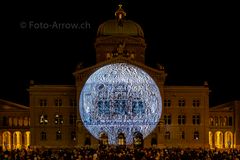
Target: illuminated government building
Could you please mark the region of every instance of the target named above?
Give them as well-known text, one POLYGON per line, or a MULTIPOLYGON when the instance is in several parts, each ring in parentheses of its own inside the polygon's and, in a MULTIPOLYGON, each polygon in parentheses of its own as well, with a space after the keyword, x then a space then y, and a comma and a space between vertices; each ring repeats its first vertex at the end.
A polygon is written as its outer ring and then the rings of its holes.
POLYGON ((0 100, 0 145, 4 150, 9 149, 26 148, 29 146, 42 148, 40 147, 77 147, 87 145, 97 147, 99 143, 105 144, 128 145, 136 144, 135 138, 144 138, 143 147, 187 147, 196 148, 200 147, 205 148, 240 148, 240 101, 234 101, 216 106, 209 107, 209 88, 207 82, 203 82, 202 86, 174 86, 165 85, 165 80, 167 76, 165 69, 162 65, 158 65, 158 69, 150 67, 145 64, 145 53, 146 45, 144 37, 144 33, 140 25, 133 21, 125 19, 126 14, 120 5, 118 9, 115 13, 116 18, 102 23, 98 28, 95 42, 96 58, 96 64, 86 68, 79 64, 73 74, 75 78, 75 84, 71 85, 54 85, 36 84, 31 80, 28 90, 30 98, 29 106, 25 106, 4 100, 0 100))

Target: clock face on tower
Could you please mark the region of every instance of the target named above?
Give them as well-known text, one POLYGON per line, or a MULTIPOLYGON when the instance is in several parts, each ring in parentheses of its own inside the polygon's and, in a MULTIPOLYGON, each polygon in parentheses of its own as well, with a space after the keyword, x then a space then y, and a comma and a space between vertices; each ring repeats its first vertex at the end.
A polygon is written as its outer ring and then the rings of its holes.
POLYGON ((136 66, 125 63, 115 63, 104 66, 93 73, 86 82, 81 92, 80 97, 79 109, 81 118, 84 125, 91 134, 98 139, 103 132, 106 135, 110 144, 116 144, 118 140, 118 135, 120 134, 125 136, 126 144, 131 144, 133 141, 133 136, 135 132, 142 134, 143 138, 144 138, 152 132, 158 123, 160 119, 162 111, 162 100, 159 89, 154 80, 143 70, 136 66))

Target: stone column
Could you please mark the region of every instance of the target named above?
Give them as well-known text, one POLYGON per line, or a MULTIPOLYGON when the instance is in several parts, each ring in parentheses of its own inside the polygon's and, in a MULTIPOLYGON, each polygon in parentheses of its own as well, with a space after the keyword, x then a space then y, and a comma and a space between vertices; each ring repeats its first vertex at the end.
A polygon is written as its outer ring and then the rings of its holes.
POLYGON ((215 148, 215 132, 211 133, 213 134, 212 139, 212 147, 215 148))

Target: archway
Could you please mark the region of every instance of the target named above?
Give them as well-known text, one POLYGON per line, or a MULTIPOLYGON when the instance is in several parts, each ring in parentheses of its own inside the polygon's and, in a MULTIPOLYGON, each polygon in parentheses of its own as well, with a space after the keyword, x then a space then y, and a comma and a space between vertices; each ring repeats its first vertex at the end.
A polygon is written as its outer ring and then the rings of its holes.
POLYGON ((26 131, 24 135, 24 142, 25 148, 28 148, 30 145, 30 131, 26 131))
POLYGON ((209 141, 210 149, 214 148, 213 145, 213 134, 210 130, 209 133, 209 141))
POLYGON ((225 144, 224 142, 225 145, 225 148, 233 148, 233 133, 231 131, 227 131, 228 132, 225 132, 224 136, 225 140, 225 144))
POLYGON ((124 133, 121 132, 119 133, 117 138, 118 138, 117 144, 121 146, 127 145, 126 144, 126 138, 124 134, 124 133))
POLYGON ((91 139, 90 135, 86 135, 84 143, 85 146, 91 146, 91 139))
POLYGON ((223 133, 221 131, 217 131, 217 133, 216 131, 214 137, 215 143, 215 147, 219 148, 220 149, 224 148, 223 147, 223 133))
POLYGON ((3 141, 2 147, 3 145, 3 150, 11 150, 11 133, 9 131, 5 131, 4 133, 3 131, 2 138, 3 136, 3 140, 2 143, 3 141))
POLYGON ((144 144, 143 137, 143 135, 139 132, 135 132, 133 135, 133 144, 135 148, 142 148, 144 144))
POLYGON ((101 132, 99 137, 100 139, 100 145, 108 145, 108 136, 105 132, 101 132))
POLYGON ((22 145, 22 133, 19 131, 17 131, 13 133, 13 149, 21 149, 22 145))

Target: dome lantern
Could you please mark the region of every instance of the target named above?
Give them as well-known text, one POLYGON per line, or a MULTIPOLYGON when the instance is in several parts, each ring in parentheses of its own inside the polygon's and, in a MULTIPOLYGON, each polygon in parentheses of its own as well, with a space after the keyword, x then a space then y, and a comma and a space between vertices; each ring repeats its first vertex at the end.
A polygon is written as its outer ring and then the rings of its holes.
POLYGON ((117 5, 120 7, 118 9, 115 13, 115 15, 120 26, 121 24, 122 26, 122 21, 125 16, 126 16, 126 12, 122 9, 122 4, 117 5))

